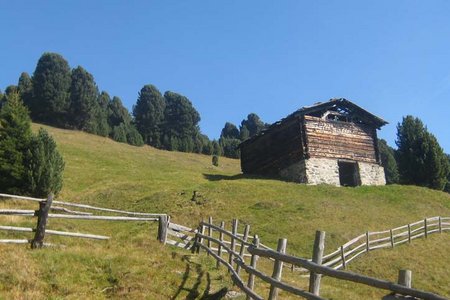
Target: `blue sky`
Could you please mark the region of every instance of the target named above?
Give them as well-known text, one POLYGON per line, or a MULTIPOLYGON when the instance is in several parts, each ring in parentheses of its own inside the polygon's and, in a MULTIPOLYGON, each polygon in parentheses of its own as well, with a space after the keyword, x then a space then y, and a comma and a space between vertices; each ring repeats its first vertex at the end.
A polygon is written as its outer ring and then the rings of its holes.
POLYGON ((86 1, 0 1, 0 87, 3 91, 8 84, 16 84, 21 71, 32 73, 42 52, 58 52, 66 58, 72 67, 80 65, 93 74, 100 89, 120 97, 130 110, 142 86, 149 83, 156 85, 162 93, 167 90, 178 92, 188 97, 201 114, 201 130, 211 138, 217 138, 226 120, 237 124, 251 112, 257 113, 265 122, 272 123, 284 117, 300 107, 335 97, 345 97, 390 122, 378 134, 394 146, 397 124, 407 113, 419 117, 436 136, 446 152, 450 153, 450 138, 448 132, 450 114, 450 1, 256 1, 86 1))

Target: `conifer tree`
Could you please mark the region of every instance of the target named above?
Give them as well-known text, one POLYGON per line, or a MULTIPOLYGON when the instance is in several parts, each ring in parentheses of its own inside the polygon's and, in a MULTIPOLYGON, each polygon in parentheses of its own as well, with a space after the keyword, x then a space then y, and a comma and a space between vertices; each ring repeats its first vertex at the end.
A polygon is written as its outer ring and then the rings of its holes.
POLYGON ((25 106, 30 107, 31 104, 33 99, 32 100, 33 94, 33 87, 32 80, 28 73, 24 72, 22 72, 19 78, 18 83, 18 91, 21 98, 25 106))
POLYGON ((38 134, 32 138, 31 143, 28 167, 28 181, 30 184, 30 193, 35 197, 46 197, 51 193, 57 195, 61 190, 63 183, 63 172, 65 164, 62 157, 59 153, 55 142, 45 129, 40 128, 38 134))
POLYGON ((31 124, 27 109, 23 104, 17 92, 8 95, 5 103, 0 110, 0 190, 11 193, 21 193, 27 189, 27 171, 26 167, 27 155, 32 135, 30 124, 31 124))
POLYGON ((77 129, 86 131, 92 133, 97 133, 98 121, 96 118, 100 108, 98 102, 98 90, 94 80, 93 76, 80 66, 76 67, 78 68, 73 69, 71 77, 69 116, 69 125, 77 129))
POLYGON ((33 100, 30 106, 31 116, 37 121, 46 123, 52 125, 65 127, 67 125, 66 121, 67 111, 69 107, 69 91, 71 84, 71 71, 68 63, 61 55, 54 53, 44 53, 39 60, 33 75, 33 100))
POLYGON ((158 89, 152 85, 145 85, 140 92, 136 104, 133 108, 133 113, 137 130, 139 131, 146 144, 159 148, 161 147, 162 139, 162 127, 163 123, 165 106, 166 106, 165 100, 158 89))
POLYGON ((398 183, 399 181, 399 176, 397 163, 395 159, 395 153, 394 149, 388 146, 386 141, 383 139, 379 140, 378 139, 378 143, 381 160, 381 163, 384 168, 385 172, 386 182, 387 184, 391 184, 398 183))
POLYGON ((448 160, 436 139, 426 128, 420 119, 409 116, 403 118, 402 123, 397 125, 397 138, 396 143, 398 147, 397 156, 400 178, 401 182, 407 184, 411 184, 429 187, 435 189, 442 190, 446 183, 449 170, 448 160))

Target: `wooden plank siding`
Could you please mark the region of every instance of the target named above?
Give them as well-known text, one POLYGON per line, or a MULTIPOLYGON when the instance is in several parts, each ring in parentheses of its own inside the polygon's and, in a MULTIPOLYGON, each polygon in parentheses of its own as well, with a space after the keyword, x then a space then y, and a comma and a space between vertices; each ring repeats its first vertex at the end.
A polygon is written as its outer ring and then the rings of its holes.
POLYGON ((241 166, 244 173, 251 174, 278 175, 280 170, 290 165, 303 159, 303 148, 301 124, 298 117, 274 128, 258 137, 251 143, 244 143, 241 147, 241 166))
POLYGON ((323 120, 322 118, 304 115, 305 128, 305 132, 308 142, 308 153, 309 157, 314 157, 338 159, 346 159, 374 163, 378 163, 378 155, 375 147, 376 135, 376 131, 371 127, 366 125, 347 122, 323 120))

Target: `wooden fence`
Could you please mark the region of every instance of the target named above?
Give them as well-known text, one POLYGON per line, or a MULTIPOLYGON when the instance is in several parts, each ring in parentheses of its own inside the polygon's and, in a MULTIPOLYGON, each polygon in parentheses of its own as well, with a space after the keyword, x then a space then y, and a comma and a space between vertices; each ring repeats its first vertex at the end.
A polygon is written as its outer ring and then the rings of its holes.
POLYGON ((438 217, 426 218, 422 220, 409 224, 391 229, 382 231, 372 232, 369 231, 356 237, 344 244, 334 251, 322 257, 322 265, 336 269, 345 268, 347 264, 359 256, 373 250, 383 248, 393 248, 400 244, 407 243, 411 243, 412 240, 422 237, 427 238, 429 234, 437 233, 441 233, 444 231, 450 231, 450 217, 438 217))
POLYGON ((363 237, 369 236, 369 242, 364 241, 362 236, 353 239, 339 248, 337 252, 323 257, 325 233, 320 231, 316 233, 312 259, 305 259, 286 254, 287 239, 280 239, 276 250, 270 248, 261 244, 259 237, 254 235, 250 243, 250 225, 245 225, 242 234, 238 232, 238 220, 232 220, 231 230, 226 230, 224 221, 219 224, 213 224, 211 217, 207 222, 201 222, 198 228, 194 230, 177 224, 171 225, 168 219, 165 224, 160 222, 160 228, 167 228, 167 231, 161 230, 158 238, 163 242, 185 248, 189 248, 198 253, 201 249, 216 260, 217 266, 224 265, 228 270, 234 283, 247 295, 247 299, 265 299, 255 292, 255 278, 270 285, 268 299, 277 299, 279 290, 309 299, 325 299, 320 296, 320 284, 322 275, 357 283, 403 295, 424 299, 447 299, 439 295, 411 288, 411 270, 400 270, 398 283, 391 282, 354 273, 335 269, 344 266, 359 253, 361 248, 360 244, 369 245, 369 250, 385 247, 388 242, 390 246, 406 242, 418 237, 450 229, 447 218, 435 217, 383 232, 371 232, 363 237), (309 286, 305 288, 298 287, 282 280, 283 270, 285 266, 306 270, 309 274, 309 286), (258 258, 265 258, 272 263, 272 269, 267 273, 267 264, 262 269, 258 258), (375 240, 370 238, 387 232, 389 239, 378 236, 375 240), (174 237, 182 240, 169 242, 168 236, 174 237), (330 264, 336 255, 340 255, 340 260, 330 264), (406 234, 402 231, 403 227, 408 229, 406 234), (170 233, 175 227, 176 233, 170 233), (246 271, 243 277, 242 271, 246 271))
POLYGON ((166 214, 161 214, 134 212, 107 208, 97 207, 89 205, 67 202, 53 200, 52 194, 46 199, 37 198, 5 194, 0 193, 0 197, 8 199, 12 199, 20 201, 30 201, 39 203, 39 210, 12 209, 0 209, 0 215, 10 215, 26 217, 38 217, 36 228, 31 228, 11 226, 0 226, 0 230, 20 232, 35 232, 34 238, 30 240, 24 239, 0 239, 0 243, 12 243, 23 244, 30 243, 32 248, 38 248, 51 244, 42 243, 46 234, 100 240, 106 240, 110 237, 86 233, 69 232, 52 230, 47 229, 47 218, 64 219, 93 220, 120 221, 157 221, 161 218, 169 219, 166 214), (122 216, 114 215, 96 215, 92 212, 78 211, 66 208, 70 207, 97 212, 102 212, 118 214, 122 214, 122 216), (62 213, 51 213, 51 211, 60 212, 62 213), (55 203, 60 206, 54 206, 55 203))

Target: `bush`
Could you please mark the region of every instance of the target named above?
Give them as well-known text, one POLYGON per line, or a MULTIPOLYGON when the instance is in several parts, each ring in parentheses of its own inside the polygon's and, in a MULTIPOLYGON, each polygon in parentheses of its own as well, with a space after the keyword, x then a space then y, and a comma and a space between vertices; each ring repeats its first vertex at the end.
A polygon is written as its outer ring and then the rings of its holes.
POLYGON ((219 156, 217 155, 213 155, 212 158, 212 164, 215 166, 219 166, 219 156))
POLYGON ((62 157, 59 153, 55 142, 45 129, 41 128, 36 136, 33 136, 30 146, 29 154, 28 176, 28 180, 30 184, 30 191, 33 196, 38 197, 47 197, 48 194, 52 193, 56 195, 59 193, 62 187, 63 179, 64 162, 62 157))

